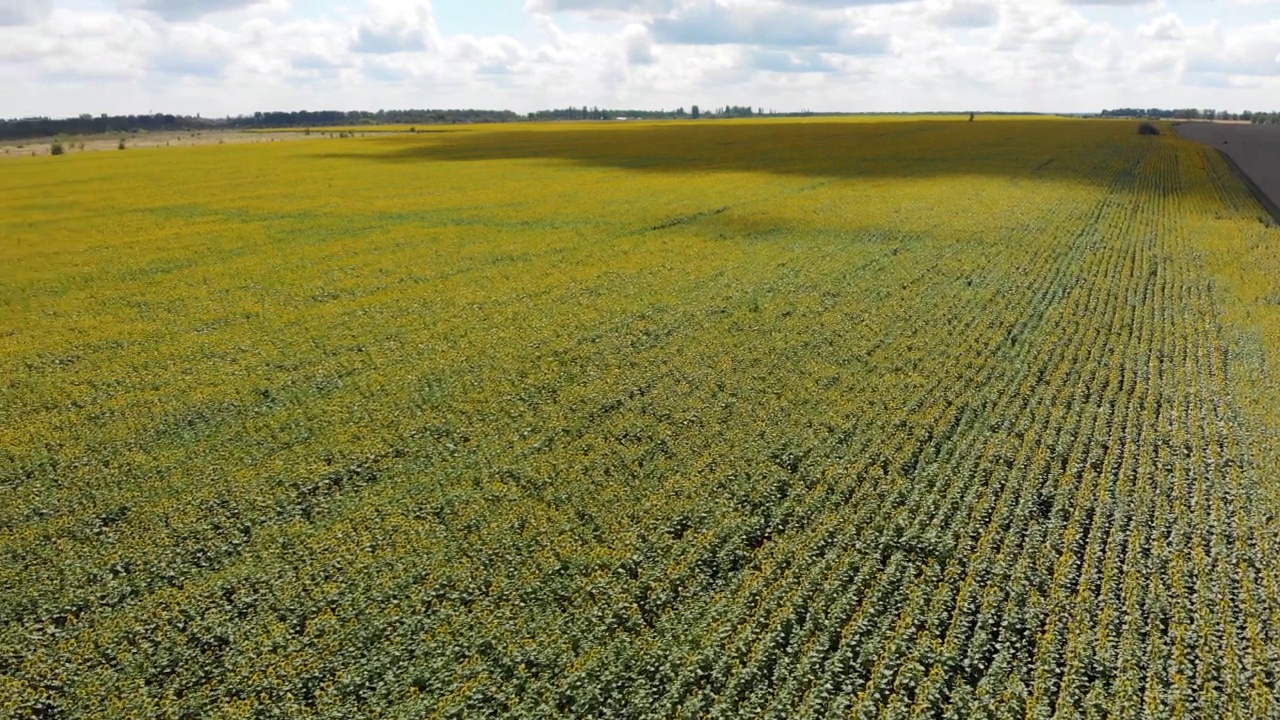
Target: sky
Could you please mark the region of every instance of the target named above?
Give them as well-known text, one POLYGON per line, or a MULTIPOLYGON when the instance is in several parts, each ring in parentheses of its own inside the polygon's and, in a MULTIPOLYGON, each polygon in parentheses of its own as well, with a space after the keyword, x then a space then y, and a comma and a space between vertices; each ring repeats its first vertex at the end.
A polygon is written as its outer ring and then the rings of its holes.
POLYGON ((585 105, 619 109, 663 109, 747 105, 768 110, 878 112, 960 110, 1090 112, 1121 106, 1280 110, 1280 0, 0 0, 0 117, 163 113, 221 116, 272 110, 433 108, 538 109, 585 105))

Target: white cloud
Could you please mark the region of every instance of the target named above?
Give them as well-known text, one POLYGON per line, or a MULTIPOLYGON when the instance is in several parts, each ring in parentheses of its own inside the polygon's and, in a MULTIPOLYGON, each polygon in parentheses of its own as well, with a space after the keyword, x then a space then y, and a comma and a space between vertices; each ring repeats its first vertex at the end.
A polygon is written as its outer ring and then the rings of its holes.
POLYGON ((185 21, 194 20, 211 14, 244 9, 261 3, 266 0, 123 0, 122 7, 147 11, 169 21, 185 21))
POLYGON ((1182 39, 1184 34, 1184 26, 1180 19, 1173 13, 1169 13, 1154 19, 1150 22, 1139 27, 1138 36, 1145 38, 1163 41, 1176 41, 1182 39))
MULTIPOLYGON (((6 43, 4 35, 0 33, 0 47, 16 48, 21 57, 17 60, 28 65, 27 72, 64 81, 77 81, 83 78, 136 78, 144 75, 146 63, 144 51, 155 47, 159 37, 158 31, 148 23, 109 12, 54 10, 38 27, 10 29, 11 39, 6 43)), ((4 53, 0 51, 0 62, 11 62, 4 53)))
POLYGON ((919 0, 777 0, 789 5, 819 9, 862 9, 883 8, 891 6, 904 5, 919 7, 919 0))
MULTIPOLYGON (((526 0, 525 9, 531 12, 544 13, 567 12, 602 13, 628 13, 654 16, 666 14, 688 5, 688 0, 526 0)), ((773 0, 780 4, 826 10, 889 5, 918 2, 916 0, 773 0)))
POLYGON ((1087 19, 1076 10, 1060 7, 1026 4, 1005 5, 997 32, 996 49, 1009 51, 1035 47, 1043 52, 1060 53, 1072 50, 1077 43, 1084 39, 1092 25, 1087 19))
POLYGON ((385 53, 408 52, 426 50, 428 46, 424 35, 407 26, 375 27, 366 25, 359 27, 350 47, 355 52, 376 54, 385 53))
POLYGON ((750 66, 756 69, 770 72, 787 73, 830 73, 839 71, 839 67, 831 60, 820 53, 801 52, 755 51, 750 54, 750 66))
POLYGON ((1151 5, 1156 4, 1158 0, 1063 0, 1064 4, 1076 6, 1110 6, 1114 7, 1151 5))
POLYGON ((451 61, 469 64, 479 72, 491 75, 502 75, 523 72, 529 52, 520 42, 508 36, 491 36, 487 37, 461 36, 451 42, 449 57, 451 61))
POLYGON ((1000 20, 1000 7, 994 2, 989 2, 982 0, 952 0, 938 8, 934 14, 935 22, 943 27, 952 28, 982 28, 995 26, 1000 20))
POLYGON ((1228 30, 1215 21, 1205 28, 1197 29, 1189 33, 1186 69, 1188 73, 1205 75, 1280 77, 1280 64, 1276 61, 1280 53, 1280 20, 1265 25, 1228 30))
POLYGON ((13 26, 33 24, 47 16, 52 11, 52 0, 0 0, 0 26, 13 26))
POLYGON ((351 49, 356 52, 378 54, 423 51, 439 47, 439 36, 430 6, 425 4, 404 5, 390 2, 381 2, 371 7, 370 13, 359 23, 351 42, 351 49))
POLYGON ((221 76, 237 58, 237 42, 230 34, 210 26, 177 25, 169 28, 150 58, 149 67, 156 72, 181 76, 212 77, 221 76))
POLYGON ((669 12, 679 7, 679 0, 527 0, 525 6, 526 11, 540 13, 571 12, 608 12, 631 13, 660 14, 669 12))
POLYGON ((675 14, 653 20, 651 26, 654 37, 662 42, 691 45, 745 44, 768 46, 797 47, 827 46, 835 44, 839 38, 840 28, 828 18, 813 12, 794 12, 778 6, 747 4, 735 6, 712 0, 685 7, 675 14))
POLYGON ((352 0, 328 10, 286 0, 97 0, 80 2, 75 9, 29 0, 0 0, 0 81, 5 89, 4 111, 13 115, 156 111, 213 115, 271 109, 450 106, 507 107, 519 111, 574 105, 649 108, 747 104, 779 109, 900 110, 978 109, 1089 110, 1120 106, 1203 106, 1263 109, 1280 105, 1280 26, 1266 4, 1223 0, 1211 9, 1173 11, 1158 3, 1121 8, 1052 0, 911 0, 899 3, 840 0, 525 0, 526 14, 506 17, 489 32, 479 20, 465 27, 438 26, 428 0, 352 0))
POLYGON ((836 9, 890 5, 914 2, 916 0, 779 0, 785 4, 822 9, 836 9))
POLYGON ((652 20, 650 27, 653 36, 658 42, 687 45, 718 45, 737 44, 771 48, 820 49, 851 54, 880 54, 889 51, 891 40, 887 35, 870 31, 851 21, 846 14, 784 7, 776 4, 732 3, 722 0, 706 0, 683 7, 679 12, 652 20))
POLYGON ((635 65, 649 65, 655 62, 652 39, 647 27, 634 23, 627 26, 624 30, 621 38, 628 64, 635 65))

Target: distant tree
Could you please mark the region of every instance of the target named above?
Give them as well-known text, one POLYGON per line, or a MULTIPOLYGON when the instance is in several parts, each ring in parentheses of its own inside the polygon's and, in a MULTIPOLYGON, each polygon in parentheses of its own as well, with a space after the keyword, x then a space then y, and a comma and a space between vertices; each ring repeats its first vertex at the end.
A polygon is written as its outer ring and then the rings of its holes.
POLYGON ((691 118, 697 120, 700 116, 700 110, 698 105, 693 105, 691 109, 691 118))
POLYGON ((50 145, 50 155, 60 155, 64 154, 64 149, 62 143, 56 140, 50 145))

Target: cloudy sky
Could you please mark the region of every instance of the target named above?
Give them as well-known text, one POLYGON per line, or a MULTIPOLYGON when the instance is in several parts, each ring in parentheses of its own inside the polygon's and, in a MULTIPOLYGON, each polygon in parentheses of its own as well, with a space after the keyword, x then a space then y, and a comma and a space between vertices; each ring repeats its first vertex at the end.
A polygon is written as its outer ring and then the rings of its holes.
POLYGON ((650 109, 733 104, 784 110, 896 111, 957 109, 1087 111, 1124 105, 1280 110, 1280 0, 317 0, 0 0, 0 117, 161 112, 217 116, 262 110, 472 107, 530 110, 571 105, 650 109))

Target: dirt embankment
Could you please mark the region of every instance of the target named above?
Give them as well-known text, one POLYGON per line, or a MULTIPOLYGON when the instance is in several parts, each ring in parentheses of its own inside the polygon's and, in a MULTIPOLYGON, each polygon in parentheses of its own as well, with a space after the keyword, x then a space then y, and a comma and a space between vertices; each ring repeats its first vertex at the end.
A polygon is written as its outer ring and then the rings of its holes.
POLYGON ((1254 194, 1276 222, 1280 225, 1280 126, 1266 125, 1205 123, 1184 123, 1176 126, 1176 131, 1180 136, 1207 144, 1221 151, 1251 187, 1254 194))

